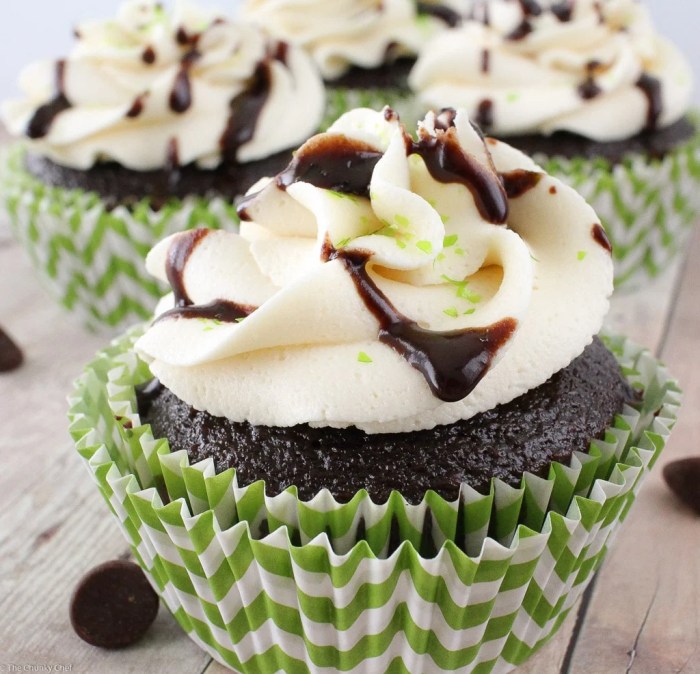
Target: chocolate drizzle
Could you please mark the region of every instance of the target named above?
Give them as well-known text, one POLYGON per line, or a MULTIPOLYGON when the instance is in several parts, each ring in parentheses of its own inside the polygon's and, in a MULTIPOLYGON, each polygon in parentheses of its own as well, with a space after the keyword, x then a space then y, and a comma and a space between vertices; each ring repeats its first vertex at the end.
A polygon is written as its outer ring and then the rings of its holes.
POLYGON ((602 89, 598 85, 595 80, 595 74, 601 65, 599 61, 593 60, 587 63, 586 66, 587 76, 583 83, 578 88, 578 92, 582 99, 586 100, 590 100, 598 96, 602 93, 602 89))
POLYGON ((573 13, 573 2, 570 0, 565 0, 551 6, 550 10, 561 23, 568 22, 572 19, 573 13))
POLYGON ((156 52, 152 46, 147 46, 142 53, 142 59, 146 64, 150 65, 156 62, 156 52))
POLYGON ((441 20, 450 27, 455 27, 461 24, 462 18, 460 14, 449 7, 444 5, 418 1, 416 5, 417 13, 420 15, 428 15, 433 16, 441 20))
POLYGON ((481 67, 481 73, 488 74, 490 70, 490 50, 486 48, 482 50, 481 67))
POLYGON ((529 34, 533 31, 533 27, 531 23, 525 18, 512 32, 505 36, 505 40, 515 41, 522 40, 529 34))
POLYGON ((37 109, 27 125, 26 135, 31 139, 39 139, 44 137, 48 134, 55 118, 60 114, 73 106, 65 95, 65 70, 66 64, 65 60, 60 60, 56 62, 55 71, 55 81, 56 93, 54 98, 50 101, 37 109))
POLYGON ((518 325, 513 318, 506 318, 491 326, 484 328, 449 331, 429 331, 401 314, 373 281, 366 268, 370 256, 367 252, 342 250, 332 252, 330 258, 340 260, 350 275, 361 298, 380 325, 379 340, 399 353, 408 363, 422 374, 434 395, 445 402, 455 402, 464 398, 472 391, 487 372, 497 351, 509 340, 518 325))
POLYGON ((645 130, 650 131, 656 130, 658 126, 658 122, 663 110, 662 84, 660 80, 644 72, 635 85, 643 92, 647 99, 648 103, 648 109, 645 130))
POLYGON ((246 317, 255 311, 256 307, 240 304, 232 301, 219 299, 206 304, 198 305, 191 304, 184 306, 177 306, 165 312, 158 317, 156 322, 170 318, 203 319, 219 321, 225 323, 231 323, 236 322, 246 317))
POLYGON ((146 94, 141 94, 133 101, 132 105, 126 114, 126 118, 135 118, 141 115, 143 111, 145 102, 146 94))
POLYGON ((384 153, 364 142, 337 135, 322 134, 308 141, 296 154, 286 169, 276 177, 276 185, 282 189, 300 180, 324 189, 329 189, 341 193, 362 196, 369 196, 369 186, 374 168, 384 153))
POLYGON ((545 173, 529 171, 524 169, 516 169, 501 174, 501 179, 507 195, 509 199, 517 198, 521 196, 538 185, 545 173))
POLYGON ((183 113, 191 107, 192 103, 192 95, 190 77, 190 70, 195 61, 200 58, 201 54, 194 48, 182 56, 180 68, 175 78, 172 90, 169 99, 169 105, 172 110, 179 114, 183 113))
POLYGON ((494 123, 494 102, 490 99, 484 99, 478 105, 475 118, 476 123, 481 127, 486 128, 491 128, 494 123))
POLYGON ((525 17, 538 16, 542 14, 542 8, 536 0, 518 0, 523 12, 525 17))
POLYGON ((417 143, 407 136, 408 154, 417 154, 422 157, 430 174, 436 181, 444 183, 459 183, 468 188, 482 217, 487 221, 494 224, 505 224, 508 216, 508 204, 506 192, 502 184, 495 174, 461 148, 455 131, 451 128, 435 136, 423 135, 417 143))
POLYGON ((175 306, 180 308, 189 306, 193 304, 186 290, 184 283, 184 270, 188 260, 198 245, 212 230, 200 228, 186 231, 177 236, 171 244, 168 251, 166 263, 166 276, 174 294, 175 306))
POLYGON ((220 140, 220 145, 224 160, 231 163, 236 163, 236 157, 239 147, 251 140, 254 133, 258 118, 269 95, 271 84, 271 73, 269 63, 265 61, 258 64, 249 86, 246 90, 234 97, 229 104, 230 112, 225 131, 220 140))
POLYGON ((606 250, 612 254, 612 246, 610 241, 606 233, 601 224, 597 223, 592 226, 592 235, 594 240, 606 250))

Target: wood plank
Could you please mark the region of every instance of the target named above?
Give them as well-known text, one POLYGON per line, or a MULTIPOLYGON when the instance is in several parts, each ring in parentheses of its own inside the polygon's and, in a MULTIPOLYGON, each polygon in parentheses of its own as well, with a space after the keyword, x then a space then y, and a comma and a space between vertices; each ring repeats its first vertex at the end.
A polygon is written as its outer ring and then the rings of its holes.
POLYGON ((210 658, 188 639, 163 607, 154 626, 140 643, 126 650, 110 652, 88 646, 73 634, 68 618, 69 599, 76 582, 93 565, 128 553, 128 547, 74 451, 67 432, 66 397, 72 381, 95 351, 105 344, 106 338, 87 334, 48 298, 37 282, 24 255, 9 238, 8 230, 0 225, 0 267, 1 273, 0 322, 25 350, 26 363, 19 370, 0 376, 0 398, 4 431, 0 439, 0 454, 3 458, 0 487, 4 500, 0 515, 0 639, 2 646, 2 664, 72 665, 75 672, 130 672, 167 671, 185 674, 200 673, 210 658))
POLYGON ((663 483, 661 469, 668 461, 698 453, 697 439, 700 435, 700 370, 698 366, 698 336, 700 332, 700 306, 697 295, 700 284, 700 266, 696 263, 700 252, 700 236, 695 236, 676 309, 661 354, 672 372, 679 378, 685 393, 681 419, 658 466, 650 477, 599 576, 587 616, 574 652, 571 674, 589 674, 593 672, 631 672, 645 674, 671 672, 700 673, 700 518, 676 500, 663 483))

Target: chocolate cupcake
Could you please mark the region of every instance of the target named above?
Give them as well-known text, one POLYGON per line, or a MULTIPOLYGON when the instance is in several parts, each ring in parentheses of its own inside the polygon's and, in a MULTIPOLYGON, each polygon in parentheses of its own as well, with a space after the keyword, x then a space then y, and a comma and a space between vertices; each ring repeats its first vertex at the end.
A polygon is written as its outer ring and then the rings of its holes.
POLYGON ((240 672, 315 671, 325 667, 342 671, 475 672, 506 671, 523 661, 554 633, 585 588, 646 472, 662 449, 678 408, 677 387, 650 355, 621 338, 595 339, 607 310, 613 275, 609 244, 592 208, 575 192, 503 142, 483 139, 464 111, 428 115, 413 139, 389 111, 354 110, 300 148, 285 171, 258 186, 240 206, 241 234, 198 229, 174 235, 157 245, 146 258, 149 271, 172 285, 150 326, 137 327, 97 357, 77 384, 71 403, 71 433, 136 551, 136 557, 183 628, 217 660, 240 672))
POLYGON ((155 2, 124 3, 115 19, 83 23, 75 30, 76 44, 68 58, 38 63, 26 68, 19 79, 25 97, 5 104, 2 112, 10 132, 23 139, 8 155, 2 174, 4 204, 16 232, 55 295, 68 308, 79 312, 90 325, 118 326, 149 315, 162 289, 145 275, 141 264, 147 250, 165 234, 196 226, 236 228, 234 199, 262 177, 280 170, 288 163, 291 149, 319 127, 325 99, 320 75, 307 55, 251 25, 232 21, 182 3, 172 14, 155 2))
POLYGON ((299 45, 311 55, 320 69, 327 86, 327 106, 323 128, 327 127, 343 113, 355 107, 370 107, 379 109, 388 104, 406 120, 419 118, 407 80, 409 72, 421 48, 435 35, 460 22, 462 0, 433 0, 426 2, 411 0, 374 0, 331 2, 300 0, 246 0, 243 4, 243 14, 282 39, 299 45))
POLYGON ((677 252, 682 250, 700 206, 700 137, 696 116, 690 112, 692 75, 689 65, 674 46, 656 34, 645 6, 633 0, 588 0, 513 2, 506 0, 474 1, 468 21, 426 46, 409 79, 424 107, 464 106, 486 133, 506 140, 534 157, 547 171, 574 186, 597 209, 613 246, 616 286, 634 287, 664 270, 677 252))

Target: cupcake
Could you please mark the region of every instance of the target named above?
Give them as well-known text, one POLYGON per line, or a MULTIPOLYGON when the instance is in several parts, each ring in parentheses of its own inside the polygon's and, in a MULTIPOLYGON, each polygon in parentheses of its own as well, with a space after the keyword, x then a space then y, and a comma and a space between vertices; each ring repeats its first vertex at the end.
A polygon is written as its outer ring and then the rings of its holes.
POLYGON ((412 0, 345 0, 330 3, 316 0, 244 0, 243 16, 259 23, 272 33, 305 49, 313 58, 326 81, 328 99, 323 129, 349 109, 361 106, 380 108, 389 103, 405 120, 417 117, 414 100, 407 83, 408 75, 418 53, 430 38, 461 21, 460 8, 464 0, 416 2, 412 0))
POLYGON ((3 202, 18 238, 24 243, 55 297, 93 326, 119 326, 150 315, 163 289, 142 270, 145 254, 164 235, 194 226, 236 228, 234 199, 264 175, 273 174, 287 166, 291 149, 318 129, 324 106, 323 84, 314 64, 303 51, 273 38, 251 25, 227 20, 184 3, 170 14, 158 3, 141 1, 123 4, 116 19, 84 23, 75 30, 76 44, 68 58, 29 65, 19 78, 24 97, 4 104, 3 115, 10 132, 22 139, 9 153, 0 174, 3 202))
POLYGON ((656 34, 645 6, 633 0, 570 0, 566 2, 516 2, 494 0, 473 3, 470 20, 427 45, 409 78, 425 109, 443 106, 464 106, 486 133, 503 139, 533 156, 550 173, 573 185, 596 209, 613 245, 616 286, 635 287, 664 270, 676 253, 682 249, 700 206, 700 141, 697 118, 690 111, 693 75, 687 62, 673 45, 656 34))
POLYGON ((587 585, 644 477, 663 447, 678 410, 678 390, 660 363, 622 337, 596 337, 607 309, 613 278, 609 245, 593 210, 579 195, 507 144, 482 138, 464 111, 428 115, 412 139, 392 110, 350 112, 299 149, 285 171, 256 185, 241 205, 241 233, 200 229, 173 235, 157 245, 146 258, 149 271, 172 284, 151 325, 134 328, 97 357, 77 383, 70 412, 75 443, 157 592, 188 634, 217 660, 239 672, 505 672, 522 662, 554 633, 587 585))

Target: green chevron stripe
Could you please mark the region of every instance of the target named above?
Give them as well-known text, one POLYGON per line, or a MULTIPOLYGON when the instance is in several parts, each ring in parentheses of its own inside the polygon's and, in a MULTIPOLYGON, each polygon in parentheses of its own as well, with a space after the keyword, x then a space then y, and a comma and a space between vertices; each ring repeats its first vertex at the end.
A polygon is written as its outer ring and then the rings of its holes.
POLYGON ((202 227, 236 229, 238 221, 234 205, 223 200, 192 197, 183 200, 172 199, 155 211, 147 198, 129 208, 108 209, 95 193, 45 186, 24 169, 25 148, 18 144, 9 149, 0 160, 1 207, 7 212, 14 234, 28 251, 31 261, 52 296, 67 309, 73 312, 91 329, 116 328, 149 317, 156 303, 167 290, 146 273, 143 262, 148 251, 162 238, 187 228, 202 227))
MULTIPOLYGON (((161 594, 167 592, 176 618, 188 633, 196 634, 207 650, 243 673, 310 672, 308 665, 288 652, 295 637, 312 666, 361 671, 370 658, 381 657, 398 637, 405 654, 426 654, 432 663, 446 671, 489 672, 500 663, 520 664, 552 636, 606 555, 608 538, 628 511, 640 481, 661 452, 678 410, 679 392, 662 367, 648 355, 619 337, 608 340, 631 384, 645 391, 640 411, 619 416, 603 441, 591 446, 593 458, 551 471, 548 481, 524 480, 521 489, 502 488, 495 481, 488 497, 463 492, 464 508, 474 528, 465 527, 468 547, 476 545, 484 528, 510 536, 507 549, 488 541, 478 557, 468 557, 450 538, 456 534, 456 506, 429 495, 434 526, 448 538, 435 559, 424 559, 418 552, 420 528, 410 521, 411 508, 395 494, 382 506, 373 506, 364 493, 324 514, 299 501, 293 488, 283 498, 292 501, 291 510, 265 497, 263 484, 255 484, 237 498, 233 473, 209 479, 201 466, 188 466, 184 454, 169 455, 166 442, 154 442, 148 427, 127 428, 115 416, 125 416, 136 423, 134 385, 149 378, 147 367, 127 351, 139 333, 135 330, 101 353, 79 380, 71 400, 71 433, 111 510, 118 515, 142 565, 161 594), (332 547, 355 529, 358 513, 374 512, 366 538, 354 545, 346 556, 337 556, 321 536, 314 545, 292 545, 296 534, 307 540, 322 531, 329 535, 332 547), (390 536, 393 518, 406 541, 390 559, 377 558, 390 536), (500 656, 477 664, 484 644, 501 643, 500 656), (157 492, 139 490, 158 484, 167 486, 169 502, 162 506, 157 492), (254 539, 261 517, 276 526, 261 540, 254 539), (263 647, 261 637, 273 624, 280 631, 274 644, 263 647), (532 646, 522 641, 516 626, 526 618, 532 646), (359 641, 349 646, 341 635, 360 626, 359 641), (464 643, 457 635, 464 629, 476 630, 474 645, 464 643), (600 501, 588 499, 595 480, 600 493, 610 493, 600 501), (206 584, 211 601, 197 595, 196 585, 206 584), (410 583, 410 596, 397 596, 399 584, 410 583), (425 628, 414 621, 417 616, 433 615, 425 628), (348 592, 350 582, 354 589, 341 606, 337 592, 348 592), (540 527, 528 530, 534 508, 540 527), (220 505, 227 526, 222 528, 215 507, 220 505), (290 588, 283 603, 275 597, 285 586, 290 588), (157 551, 160 545, 167 545, 167 559, 157 551), (325 646, 320 630, 333 637, 325 646), (202 511, 192 517, 191 503, 202 511), (376 616, 368 623, 366 611, 376 616), (298 529, 291 533, 285 522, 298 529)), ((415 673, 408 658, 394 657, 385 670, 415 673)))
POLYGON ((700 211, 700 116, 694 115, 693 120, 698 130, 694 137, 661 159, 648 159, 640 154, 627 157, 622 164, 612 166, 605 160, 568 159, 540 156, 534 157, 547 172, 569 183, 585 197, 597 212, 613 246, 616 287, 635 287, 663 272, 678 253, 682 251, 700 211))

